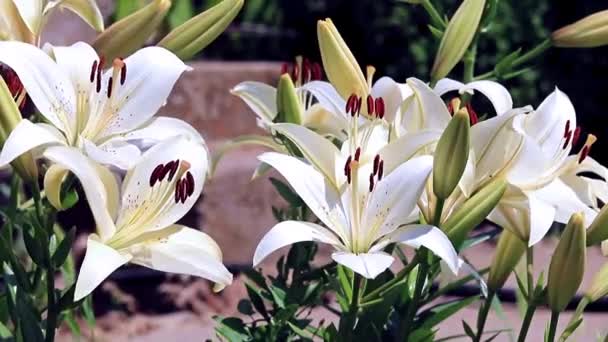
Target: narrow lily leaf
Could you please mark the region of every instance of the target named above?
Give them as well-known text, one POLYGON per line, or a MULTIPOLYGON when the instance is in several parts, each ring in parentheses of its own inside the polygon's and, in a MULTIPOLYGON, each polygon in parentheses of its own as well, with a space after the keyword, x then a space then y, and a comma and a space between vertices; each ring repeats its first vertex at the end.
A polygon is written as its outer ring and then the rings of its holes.
POLYGON ((59 244, 52 257, 52 261, 55 267, 61 267, 66 260, 70 252, 75 236, 76 232, 76 228, 72 227, 64 237, 62 241, 59 244))
POLYGON ((465 322, 467 321, 462 320, 462 323, 464 330, 467 335, 473 339, 475 338, 475 335, 471 327, 465 322))
POLYGON ((480 297, 477 296, 472 296, 463 300, 459 300, 452 302, 444 303, 431 308, 424 312, 420 314, 422 317, 429 316, 422 322, 421 328, 427 328, 429 329, 437 325, 445 320, 455 314, 462 309, 468 306, 474 302, 480 297))
POLYGON ((258 313, 259 313, 268 321, 270 318, 266 309, 265 305, 261 296, 258 290, 254 289, 250 284, 246 283, 246 289, 251 302, 258 313))
POLYGON ((341 287, 342 290, 345 296, 349 303, 351 301, 352 295, 351 277, 349 277, 348 273, 349 271, 343 266, 339 265, 337 269, 338 277, 341 287))
POLYGON ((37 240, 35 229, 29 225, 25 225, 23 228, 23 238, 26 249, 33 262, 43 267, 44 263, 44 256, 43 251, 44 253, 43 245, 40 244, 38 238, 37 240))
POLYGON ((284 183, 273 177, 268 178, 272 184, 284 200, 288 202, 290 206, 295 207, 300 207, 304 204, 301 198, 284 183))
POLYGON ((79 16, 88 24, 94 29, 98 32, 102 32, 104 29, 104 24, 103 17, 99 9, 95 0, 61 0, 60 6, 68 9, 75 13, 79 16))
POLYGON ((241 319, 233 317, 225 318, 219 317, 214 318, 218 324, 216 328, 216 332, 227 339, 227 341, 239 342, 243 342, 248 340, 247 333, 245 329, 245 324, 241 319))

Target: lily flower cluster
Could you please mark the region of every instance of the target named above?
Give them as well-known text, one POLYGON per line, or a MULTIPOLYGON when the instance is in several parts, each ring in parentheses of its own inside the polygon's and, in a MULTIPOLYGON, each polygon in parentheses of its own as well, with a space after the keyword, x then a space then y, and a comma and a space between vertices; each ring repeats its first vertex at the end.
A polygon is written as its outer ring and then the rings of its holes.
MULTIPOLYGON (((531 106, 516 108, 507 89, 494 81, 481 80, 465 84, 447 78, 439 80, 434 86, 415 78, 399 83, 386 76, 374 81, 374 67, 368 67, 366 77, 331 20, 318 22, 319 47, 329 82, 298 77, 296 84, 281 90, 256 82, 244 82, 234 88, 233 93, 243 99, 257 115, 263 127, 275 136, 285 138, 296 147, 295 151, 279 144, 271 145, 276 151, 262 154, 258 159, 265 165, 276 169, 302 199, 322 224, 294 221, 281 222, 271 229, 259 244, 254 257, 254 266, 278 248, 300 241, 317 241, 334 246, 333 260, 368 278, 374 278, 392 264, 394 258, 382 251, 390 243, 404 243, 415 248, 426 247, 443 260, 454 274, 464 263, 456 256, 459 242, 454 239, 456 222, 479 194, 487 195, 492 192, 496 201, 487 208, 474 209, 472 215, 482 215, 475 222, 479 223, 486 217, 530 246, 539 242, 547 233, 554 221, 566 223, 573 214, 582 212, 587 226, 593 221, 608 196, 607 169, 588 155, 596 137, 577 125, 575 110, 567 95, 557 88, 535 109, 531 106), (469 99, 480 95, 485 96, 492 105, 495 116, 479 118, 469 99), (277 105, 289 100, 288 91, 294 92, 293 105, 302 115, 293 120, 281 115, 277 105), (467 136, 460 144, 455 130, 450 127, 457 117, 465 117, 467 136), (443 179, 454 178, 456 183, 445 191, 443 179), (438 154, 448 148, 447 158, 438 154)), ((285 72, 281 78, 292 78, 285 72)))
POLYGON ((89 45, 81 42, 65 47, 46 45, 43 50, 22 41, 0 42, 0 62, 11 68, 18 77, 23 87, 40 113, 39 120, 22 119, 7 137, 0 155, 0 165, 5 166, 25 154, 30 154, 45 167, 44 186, 46 199, 58 210, 63 210, 62 186, 70 173, 79 179, 95 220, 97 231, 88 237, 86 253, 75 287, 74 299, 78 300, 86 296, 117 268, 130 262, 158 270, 199 276, 214 281, 219 289, 231 283, 232 276, 222 263, 222 254, 217 244, 203 232, 177 223, 193 206, 201 194, 209 166, 208 152, 204 140, 196 130, 183 120, 154 115, 164 104, 179 76, 189 68, 171 52, 161 47, 145 47, 125 59, 117 58, 107 62, 89 45))

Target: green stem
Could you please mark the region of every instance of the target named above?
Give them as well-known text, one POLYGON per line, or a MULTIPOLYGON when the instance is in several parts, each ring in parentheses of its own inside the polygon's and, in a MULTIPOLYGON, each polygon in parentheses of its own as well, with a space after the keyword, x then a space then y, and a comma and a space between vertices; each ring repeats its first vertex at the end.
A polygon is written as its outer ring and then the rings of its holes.
POLYGON ((400 322, 399 331, 397 335, 398 341, 407 341, 410 331, 413 326, 415 317, 418 310, 419 303, 426 279, 428 270, 427 257, 427 251, 424 247, 419 250, 420 258, 420 262, 416 280, 415 287, 412 299, 408 306, 405 319, 400 322))
POLYGON ((42 207, 41 192, 38 184, 36 180, 31 183, 32 191, 32 193, 34 201, 36 213, 37 218, 41 227, 45 227, 45 223, 44 220, 42 207))
POLYGON ((527 334, 528 331, 536 308, 536 303, 533 301, 528 303, 528 307, 525 314, 520 331, 518 339, 518 342, 525 342, 527 334))
POLYGON ((365 281, 358 273, 354 273, 352 285, 352 293, 351 300, 348 311, 340 321, 340 331, 345 338, 345 341, 349 341, 352 340, 352 334, 354 330, 356 325, 359 308, 360 298, 365 281))
POLYGON ((550 324, 549 329, 547 342, 553 342, 555 338, 556 330, 560 312, 554 311, 552 311, 550 324))
POLYGON ((55 296, 55 290, 54 271, 53 267, 49 261, 47 272, 47 290, 48 302, 46 324, 46 342, 50 342, 54 341, 55 333, 57 322, 57 312, 55 296))
POLYGON ((474 342, 480 342, 481 340, 487 319, 490 308, 495 294, 493 291, 490 291, 485 301, 484 302, 482 307, 478 315, 477 324, 477 332, 475 337, 474 342))
POLYGON ((529 299, 533 296, 534 287, 533 278, 533 247, 528 247, 526 251, 526 266, 527 290, 529 301, 530 303, 533 299, 529 299))
POLYGON ((464 69, 463 80, 465 84, 470 82, 473 80, 477 49, 477 38, 476 36, 471 44, 470 48, 465 55, 463 61, 464 65, 464 69))
MULTIPOLYGON (((551 41, 548 37, 531 50, 514 60, 511 65, 513 69, 539 56, 547 50, 553 45, 551 41)), ((497 76, 494 70, 477 76, 472 79, 474 80, 478 80, 491 79, 497 76)))
POLYGON ((376 298, 376 297, 389 290, 393 287, 398 285, 402 281, 403 281, 406 277, 418 263, 419 258, 417 254, 407 266, 403 269, 392 279, 381 286, 372 291, 362 298, 362 302, 368 302, 376 298))
POLYGON ((438 28, 442 30, 445 30, 446 26, 447 26, 445 22, 430 0, 424 0, 420 3, 426 11, 430 17, 432 24, 438 28))
POLYGON ((433 224, 438 227, 441 223, 441 218, 444 205, 445 201, 444 199, 439 199, 438 197, 437 202, 435 208, 433 220, 433 224))

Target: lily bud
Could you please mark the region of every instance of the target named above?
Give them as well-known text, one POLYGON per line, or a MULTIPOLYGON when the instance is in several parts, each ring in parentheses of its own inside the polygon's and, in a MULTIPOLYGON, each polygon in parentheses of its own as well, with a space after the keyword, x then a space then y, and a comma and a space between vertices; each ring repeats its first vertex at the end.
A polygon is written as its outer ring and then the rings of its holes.
POLYGON ((277 97, 276 97, 279 122, 285 122, 297 124, 301 124, 303 115, 302 110, 302 106, 300 105, 300 101, 297 95, 295 87, 290 75, 286 73, 280 77, 277 89, 277 97))
POLYGON ((120 20, 109 27, 100 34, 93 43, 93 46, 100 56, 102 56, 107 60, 112 60, 118 57, 126 57, 142 47, 161 24, 171 5, 171 0, 154 0, 154 1, 132 14, 120 20))
POLYGON ((552 41, 554 46, 561 47, 568 47, 585 48, 596 47, 608 44, 608 10, 604 10, 588 16, 576 22, 561 28, 552 33, 552 41))
POLYGON ((549 270, 547 288, 548 286, 547 299, 549 307, 555 312, 562 312, 575 294, 582 281, 586 263, 586 237, 584 223, 584 218, 582 213, 575 213, 571 217, 561 237, 552 257, 549 270))
POLYGON ((586 232, 587 236, 586 241, 588 246, 595 245, 600 243, 605 240, 608 240, 608 206, 604 205, 596 217, 588 228, 586 232))
POLYGON ((608 293, 608 262, 602 266, 602 267, 595 275, 592 281, 591 285, 585 292, 584 296, 589 299, 590 302, 593 302, 607 295, 608 293))
POLYGON ((324 69, 330 82, 336 89, 341 96, 346 99, 353 94, 363 98, 368 94, 368 87, 367 82, 358 63, 331 20, 326 19, 318 21, 317 28, 318 41, 324 69))
POLYGON ((13 0, 4 0, 0 2, 0 40, 14 40, 31 43, 33 44, 35 40, 35 36, 29 28, 27 24, 23 19, 13 0))
POLYGON ((438 141, 436 150, 434 155, 433 178, 433 190, 435 195, 441 199, 447 199, 458 184, 463 174, 468 160, 470 139, 470 122, 468 112, 466 108, 461 108, 454 115, 438 141))
POLYGON ((192 18, 173 30, 157 44, 175 53, 181 59, 187 59, 191 58, 212 42, 222 33, 238 14, 243 6, 244 0, 225 0, 198 15, 192 18))
MULTIPOLYGON (((2 77, 0 77, 0 142, 2 145, 10 133, 19 123, 22 119, 20 112, 7 85, 2 77)), ((29 151, 13 161, 11 164, 14 170, 20 175, 23 180, 28 181, 36 180, 38 176, 38 169, 31 153, 29 151)))
POLYGON ((470 231, 477 226, 484 220, 500 201, 506 189, 507 185, 506 181, 497 179, 478 191, 461 205, 458 209, 451 214, 441 227, 452 242, 455 248, 462 244, 470 231))
POLYGON ((502 287, 526 250, 526 244, 514 234, 507 230, 502 230, 490 268, 488 280, 487 284, 489 289, 494 292, 502 287))
POLYGON ((475 35, 482 16, 485 5, 485 0, 464 0, 451 19, 441 40, 431 73, 431 80, 436 81, 445 77, 462 58, 472 41, 475 35))

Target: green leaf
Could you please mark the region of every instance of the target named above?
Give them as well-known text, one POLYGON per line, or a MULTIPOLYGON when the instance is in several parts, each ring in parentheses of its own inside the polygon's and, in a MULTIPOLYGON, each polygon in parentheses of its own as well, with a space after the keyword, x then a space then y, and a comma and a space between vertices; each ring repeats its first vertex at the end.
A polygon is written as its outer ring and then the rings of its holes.
POLYGON ((44 259, 44 248, 37 237, 35 229, 29 224, 24 224, 22 230, 23 234, 23 238, 26 249, 33 262, 41 266, 45 265, 44 259))
POLYGON ((323 340, 329 342, 338 340, 339 333, 334 324, 330 324, 330 325, 326 327, 323 333, 323 340))
POLYGON ((243 322, 241 319, 233 317, 226 318, 216 317, 215 320, 219 323, 216 327, 216 333, 224 337, 229 341, 234 342, 246 341, 250 339, 249 338, 243 322))
POLYGON ((253 307, 250 300, 245 299, 241 299, 238 304, 237 307, 238 311, 243 314, 246 315, 252 315, 254 314, 253 307))
POLYGON ((84 316, 86 322, 91 330, 95 328, 96 322, 95 316, 94 314, 92 296, 87 296, 84 300, 82 304, 82 309, 84 316))
POLYGON ((279 322, 285 322, 293 318, 295 318, 294 316, 298 309, 300 305, 298 304, 291 304, 280 310, 276 313, 274 317, 274 321, 279 322))
POLYGON ((520 55, 521 53, 521 48, 518 48, 518 49, 501 59, 496 65, 494 69, 495 73, 499 76, 503 76, 504 75, 511 70, 512 64, 520 55))
POLYGON ((311 339, 315 336, 313 334, 309 332, 298 327, 292 323, 288 321, 287 323, 294 333, 299 336, 306 339, 311 339))
POLYGON ((66 291, 65 291, 63 295, 62 295, 57 303, 57 305, 59 308, 58 312, 60 312, 68 308, 72 307, 73 303, 75 289, 75 285, 73 285, 66 291))
POLYGON ((258 313, 260 313, 268 322, 270 319, 263 300, 257 289, 253 288, 250 284, 246 283, 245 282, 246 289, 249 297, 253 306, 258 313))
POLYGON ((276 286, 272 285, 269 286, 270 292, 275 303, 279 308, 285 308, 286 306, 285 302, 287 294, 285 290, 276 286))
POLYGON ((442 38, 443 34, 443 30, 442 30, 431 25, 428 25, 428 28, 432 35, 438 40, 439 40, 442 38))
POLYGON ((12 333, 10 330, 4 323, 0 322, 0 337, 2 340, 6 340, 12 338, 12 333))
POLYGON ((435 331, 425 328, 418 328, 410 333, 408 337, 407 341, 412 342, 430 342, 434 341, 434 339, 435 331))
POLYGON ((462 320, 462 323, 464 330, 467 335, 473 339, 475 338, 475 334, 472 329, 466 322, 467 321, 462 320))
POLYGON ((559 339, 559 341, 566 341, 572 334, 581 324, 583 321, 584 316, 583 318, 582 314, 580 317, 574 320, 572 320, 564 330, 561 335, 559 339))
POLYGON ((502 333, 502 331, 498 331, 500 332, 497 332, 489 338, 484 341, 486 342, 490 342, 492 341, 502 333))
POLYGON ((349 275, 349 270, 344 267, 345 266, 339 265, 338 264, 337 270, 337 274, 340 285, 345 298, 348 302, 350 302, 352 297, 352 283, 351 278, 349 275))
POLYGON ((61 202, 62 210, 66 210, 71 208, 76 204, 77 204, 79 199, 78 192, 74 189, 70 189, 67 193, 62 196, 61 202))
POLYGON ((17 290, 17 296, 16 309, 20 320, 24 341, 33 342, 40 342, 44 341, 44 339, 41 328, 39 325, 40 317, 36 314, 36 310, 33 306, 29 304, 28 300, 23 293, 24 292, 17 290))
POLYGON ((247 277, 250 280, 257 286, 262 289, 268 289, 265 278, 262 273, 254 269, 248 269, 250 270, 245 270, 244 273, 247 277))
POLYGON ((471 296, 471 297, 461 300, 454 301, 441 304, 431 308, 420 314, 424 317, 426 316, 420 328, 425 328, 429 329, 437 325, 456 313, 462 309, 468 306, 474 302, 480 297, 476 296, 471 296))
POLYGON ((304 203, 300 197, 287 185, 283 182, 275 178, 271 177, 269 179, 272 184, 281 197, 292 207, 299 207, 304 205, 304 203))
POLYGON ((65 321, 69 328, 73 336, 76 337, 76 340, 80 340, 79 339, 82 334, 80 328, 73 311, 72 310, 68 310, 63 313, 63 321, 65 321))
POLYGON ((528 302, 529 296, 527 292, 527 286, 525 285, 520 277, 516 271, 515 274, 519 290, 523 296, 528 302))
POLYGON ((52 260, 54 267, 58 268, 62 266, 66 260, 71 250, 72 244, 74 240, 76 232, 76 228, 72 227, 67 233, 64 237, 59 244, 52 257, 52 260))

